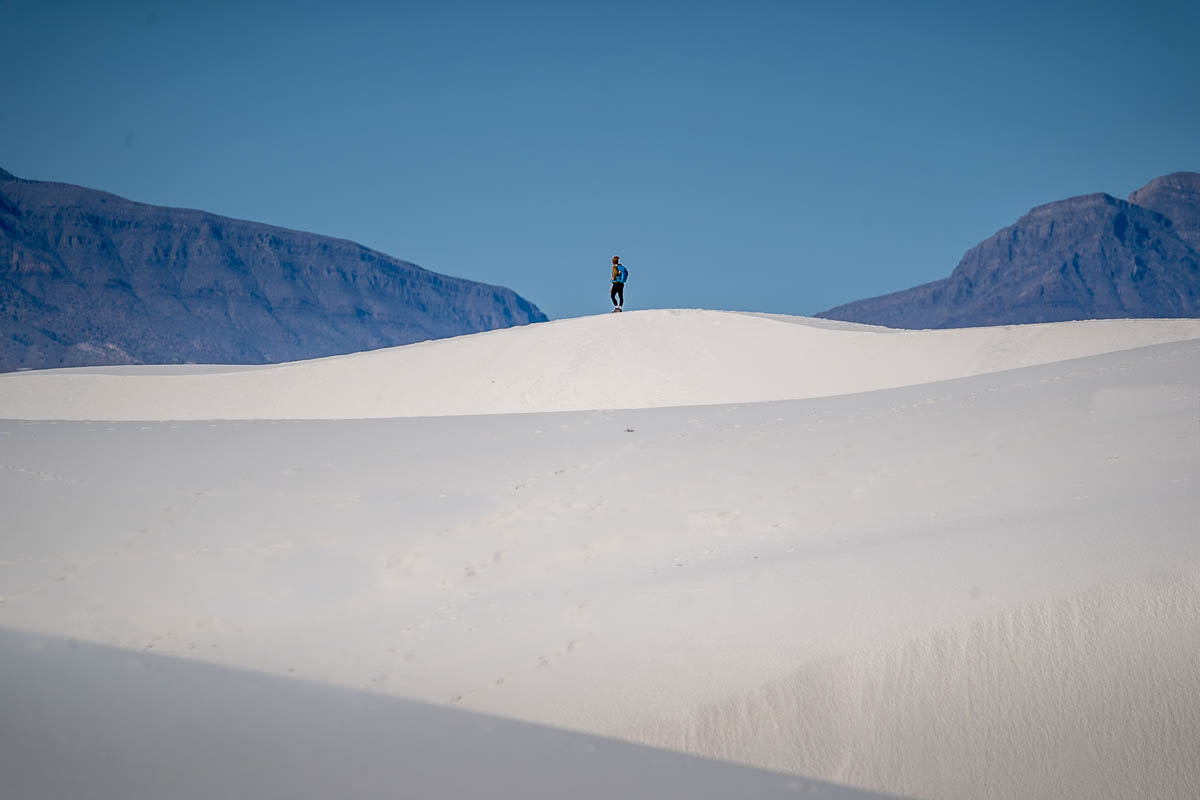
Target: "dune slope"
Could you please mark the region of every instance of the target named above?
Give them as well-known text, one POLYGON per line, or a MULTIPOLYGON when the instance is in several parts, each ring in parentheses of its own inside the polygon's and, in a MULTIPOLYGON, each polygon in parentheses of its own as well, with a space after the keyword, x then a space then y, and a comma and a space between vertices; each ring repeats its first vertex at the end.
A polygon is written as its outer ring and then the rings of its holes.
POLYGON ((0 729, 0 766, 6 799, 85 797, 100 800, 210 800, 214 797, 251 797, 257 800, 499 797, 526 800, 641 798, 810 798, 814 800, 868 800, 882 795, 459 710, 164 657, 0 630, 0 662, 5 668, 0 697, 5 713, 0 729))
POLYGON ((724 312, 660 310, 570 319, 351 355, 258 368, 207 366, 85 368, 0 375, 0 418, 146 420, 229 419, 349 419, 660 407, 794 399, 846 394, 969 376, 1172 341, 1200 338, 1200 320, 1114 320, 937 331, 903 331, 804 318, 724 312))
MULTIPOLYGON (((1031 352, 1063 355, 1162 335, 1159 323, 1042 325, 974 350, 938 333, 908 340, 928 360, 1003 371, 856 394, 737 405, 334 421, 0 422, 0 480, 10 533, 0 542, 1 626, 358 689, 636 741, 874 790, 919 797, 1190 797, 1200 795, 1200 767, 1190 749, 1200 737, 1200 540, 1194 535, 1200 512, 1200 341, 1178 341, 1017 368, 1031 352)), ((747 325, 814 338, 837 334, 874 344, 894 334, 740 315, 693 315, 697 325, 747 325)), ((630 314, 616 323, 631 332, 657 318, 630 314)), ((724 347, 711 331, 692 350, 724 347)), ((311 394, 334 391, 314 379, 311 394)))

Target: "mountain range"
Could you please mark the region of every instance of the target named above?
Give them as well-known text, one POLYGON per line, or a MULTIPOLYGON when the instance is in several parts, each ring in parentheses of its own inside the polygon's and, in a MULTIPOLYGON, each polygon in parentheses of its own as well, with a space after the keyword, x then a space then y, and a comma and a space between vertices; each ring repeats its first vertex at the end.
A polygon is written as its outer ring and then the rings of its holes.
MULTIPOLYGON (((105 192, 61 183, 22 180, 0 169, 0 372, 31 368, 150 363, 274 363, 362 351, 547 320, 536 306, 509 289, 442 275, 345 240, 188 210, 137 203, 105 192)), ((1124 200, 1100 192, 1041 205, 968 251, 949 277, 910 289, 838 306, 815 316, 899 328, 951 328, 1109 318, 1200 318, 1200 173, 1179 172, 1154 179, 1124 200)))
POLYGON ((0 372, 29 368, 148 363, 265 363, 305 359, 385 347, 547 320, 545 315, 533 304, 509 289, 442 275, 345 240, 218 216, 211 213, 137 203, 105 192, 62 183, 22 180, 0 169, 0 372))
POLYGON ((825 318, 903 328, 949 328, 1107 318, 1200 317, 1200 173, 1180 172, 1156 178, 1124 200, 1100 192, 1041 205, 967 252, 949 277, 903 291, 849 303, 815 315, 825 318))

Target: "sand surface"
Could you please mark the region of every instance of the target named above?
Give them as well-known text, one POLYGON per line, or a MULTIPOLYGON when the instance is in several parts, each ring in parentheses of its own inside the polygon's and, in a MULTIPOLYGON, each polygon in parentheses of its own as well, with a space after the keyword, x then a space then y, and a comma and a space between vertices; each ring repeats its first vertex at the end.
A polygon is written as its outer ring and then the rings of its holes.
MULTIPOLYGON (((1200 535, 1200 348, 1195 321, 1119 321, 956 331, 902 332, 738 314, 649 312, 557 323, 416 346, 412 352, 444 350, 425 373, 394 368, 413 391, 369 400, 382 360, 404 361, 406 348, 258 370, 146 376, 132 369, 0 377, 0 410, 40 393, 52 417, 82 398, 112 398, 146 417, 143 380, 214 380, 187 401, 191 410, 223 409, 209 421, 171 421, 180 407, 142 421, 0 421, 0 490, 8 518, 0 549, 0 625, 13 637, 80 642, 406 701, 617 739, 880 792, 926 797, 1200 797, 1200 535), (556 329, 580 341, 555 343, 545 369, 576 375, 574 402, 597 401, 592 326, 616 323, 647 344, 626 366, 625 385, 657 385, 649 372, 671 366, 668 389, 637 407, 556 412, 563 392, 526 386, 524 405, 501 414, 495 398, 468 392, 448 415, 372 418, 371 408, 416 408, 445 392, 454 354, 480 369, 508 347, 514 371, 531 370, 532 341, 556 329), (721 405, 706 353, 723 351, 721 329, 752 327, 780 362, 810 365, 800 398, 721 405), (267 390, 230 397, 231 379, 309 369, 299 420, 251 419, 288 400, 267 390), (81 388, 68 403, 22 381, 63 379, 81 388), (341 401, 359 409, 360 418, 317 420, 341 401), (473 402, 489 416, 459 416, 473 402), (862 391, 824 391, 852 380, 862 391)), ((791 377, 760 374, 754 392, 791 377)))
POLYGON ((0 375, 0 418, 82 420, 351 419, 643 408, 753 402, 822 397, 946 380, 1174 341, 1200 338, 1200 320, 1102 320, 1073 323, 929 331, 904 331, 840 322, 786 316, 697 310, 658 310, 575 318, 350 355, 264 367, 193 365, 58 369, 0 375))

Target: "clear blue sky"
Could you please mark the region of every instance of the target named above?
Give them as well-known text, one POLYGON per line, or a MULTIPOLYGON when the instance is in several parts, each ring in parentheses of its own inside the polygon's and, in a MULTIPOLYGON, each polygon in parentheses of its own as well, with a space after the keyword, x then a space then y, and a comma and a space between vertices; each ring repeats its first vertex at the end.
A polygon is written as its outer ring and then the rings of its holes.
POLYGON ((556 318, 606 311, 609 259, 619 253, 631 271, 628 306, 734 308, 802 314, 944 277, 968 248, 1040 203, 1097 190, 1124 196, 1158 174, 1200 168, 1200 2, 1182 2, 703 2, 453 2, 78 2, 0 0, 0 166, 22 177, 83 184, 146 202, 186 207, 348 238, 434 270, 512 287, 556 318))

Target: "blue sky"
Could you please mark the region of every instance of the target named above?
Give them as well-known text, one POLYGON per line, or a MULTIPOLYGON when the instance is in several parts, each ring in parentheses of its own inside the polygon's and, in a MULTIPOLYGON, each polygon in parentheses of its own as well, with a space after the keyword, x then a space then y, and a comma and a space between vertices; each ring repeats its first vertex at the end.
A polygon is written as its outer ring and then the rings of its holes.
POLYGON ((434 270, 512 287, 556 318, 607 311, 608 260, 619 253, 631 271, 628 306, 729 308, 804 314, 946 276, 967 249, 1039 203, 1100 190, 1123 197, 1156 175, 1200 166, 1200 2, 622 2, 108 2, 0 1, 0 166, 22 177, 78 183, 146 202, 188 207, 351 239, 434 270))

